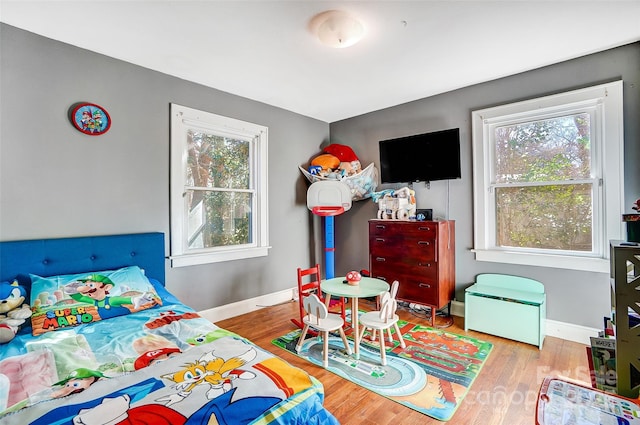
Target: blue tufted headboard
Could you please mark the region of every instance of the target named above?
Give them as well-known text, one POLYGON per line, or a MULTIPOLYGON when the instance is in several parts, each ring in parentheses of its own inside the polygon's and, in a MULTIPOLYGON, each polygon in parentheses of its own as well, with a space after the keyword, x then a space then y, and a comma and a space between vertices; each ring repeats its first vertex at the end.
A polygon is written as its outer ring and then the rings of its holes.
POLYGON ((44 276, 116 269, 122 267, 136 265, 144 269, 147 277, 157 279, 161 284, 165 285, 165 254, 164 233, 149 233, 112 235, 66 238, 14 241, 0 242, 0 281, 12 280, 19 276, 31 273, 44 276))

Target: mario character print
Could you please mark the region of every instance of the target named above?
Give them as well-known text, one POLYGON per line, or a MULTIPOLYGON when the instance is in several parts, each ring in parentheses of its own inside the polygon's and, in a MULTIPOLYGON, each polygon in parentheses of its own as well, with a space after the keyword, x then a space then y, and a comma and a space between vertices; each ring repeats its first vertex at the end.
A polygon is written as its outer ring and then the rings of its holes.
POLYGON ((95 305, 99 315, 102 320, 130 313, 131 309, 124 305, 129 305, 133 306, 133 310, 138 310, 156 302, 156 296, 149 292, 135 296, 110 296, 110 292, 116 286, 109 277, 98 274, 94 274, 78 280, 71 282, 64 286, 64 292, 76 301, 95 305))
POLYGON ((81 132, 88 135, 100 135, 106 133, 109 129, 111 125, 111 120, 107 111, 98 105, 90 103, 83 102, 72 105, 69 113, 69 117, 74 127, 81 132))
POLYGON ((136 359, 134 363, 134 369, 137 370, 150 366, 153 364, 161 362, 168 359, 173 356, 182 352, 177 348, 160 348, 145 352, 136 359))
POLYGON ((79 393, 85 390, 101 378, 106 378, 105 375, 98 371, 86 368, 79 368, 70 372, 68 376, 62 380, 53 385, 61 387, 53 392, 52 396, 56 398, 64 397, 71 394, 79 393))

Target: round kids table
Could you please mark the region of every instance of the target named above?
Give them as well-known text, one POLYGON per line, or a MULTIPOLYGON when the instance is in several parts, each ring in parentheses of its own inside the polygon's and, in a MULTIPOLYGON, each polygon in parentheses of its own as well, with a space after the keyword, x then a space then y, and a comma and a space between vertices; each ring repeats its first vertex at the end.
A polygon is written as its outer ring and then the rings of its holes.
MULTIPOLYGON (((358 328, 358 299, 378 296, 389 290, 390 286, 384 281, 379 279, 367 277, 362 277, 358 285, 350 285, 346 283, 346 277, 337 277, 321 281, 321 288, 322 292, 339 297, 346 297, 351 299, 351 323, 354 340, 354 354, 356 359, 359 359, 359 346, 360 342, 358 328)), ((327 296, 325 300, 327 306, 331 297, 327 296)))

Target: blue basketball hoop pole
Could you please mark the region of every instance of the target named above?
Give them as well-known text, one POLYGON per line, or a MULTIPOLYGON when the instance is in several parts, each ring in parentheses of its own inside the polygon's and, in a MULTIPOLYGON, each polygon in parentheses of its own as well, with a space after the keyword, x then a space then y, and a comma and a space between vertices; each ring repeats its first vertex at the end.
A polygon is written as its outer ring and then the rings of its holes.
POLYGON ((325 235, 325 270, 326 280, 335 277, 335 253, 334 230, 334 216, 344 213, 344 208, 340 206, 330 206, 332 207, 323 206, 321 207, 313 207, 312 212, 316 215, 322 216, 324 221, 325 235))
POLYGON ((334 233, 334 216, 324 216, 325 224, 325 270, 326 278, 329 279, 335 277, 335 256, 334 233))

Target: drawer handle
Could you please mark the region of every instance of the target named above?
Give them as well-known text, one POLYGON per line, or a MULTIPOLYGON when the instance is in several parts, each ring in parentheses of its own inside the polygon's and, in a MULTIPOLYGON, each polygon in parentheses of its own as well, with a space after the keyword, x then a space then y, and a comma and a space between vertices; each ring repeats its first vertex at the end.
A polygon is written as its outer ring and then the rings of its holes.
POLYGON ((380 262, 384 262, 387 260, 383 257, 376 257, 376 261, 380 262))
POLYGON ((420 287, 427 288, 431 288, 431 284, 423 283, 419 283, 418 287, 419 286, 420 287))
POLYGON ((385 242, 385 239, 383 238, 376 238, 376 242, 385 242))
POLYGON ((428 226, 422 226, 418 228, 421 231, 428 231, 432 229, 428 226))
POLYGON ((418 265, 422 267, 432 267, 432 264, 430 263, 419 263, 418 265))
POLYGON ((376 225, 376 228, 379 229, 384 229, 387 227, 384 225, 376 225))
POLYGON ((431 244, 430 241, 418 241, 418 244, 421 245, 429 245, 431 244))
POLYGON ((387 281, 387 278, 383 276, 375 276, 376 279, 381 279, 379 280, 387 281))

